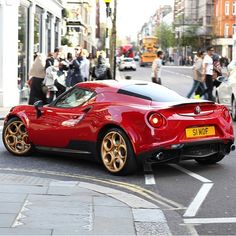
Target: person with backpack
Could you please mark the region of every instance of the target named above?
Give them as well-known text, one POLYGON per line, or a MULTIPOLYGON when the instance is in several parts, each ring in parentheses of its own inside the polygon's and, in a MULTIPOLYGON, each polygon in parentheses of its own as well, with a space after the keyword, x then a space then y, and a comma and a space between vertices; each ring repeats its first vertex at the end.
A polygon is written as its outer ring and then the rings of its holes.
POLYGON ((92 77, 96 80, 103 80, 112 79, 111 71, 109 67, 106 65, 105 60, 102 55, 99 55, 97 61, 97 65, 93 67, 92 73, 92 77))

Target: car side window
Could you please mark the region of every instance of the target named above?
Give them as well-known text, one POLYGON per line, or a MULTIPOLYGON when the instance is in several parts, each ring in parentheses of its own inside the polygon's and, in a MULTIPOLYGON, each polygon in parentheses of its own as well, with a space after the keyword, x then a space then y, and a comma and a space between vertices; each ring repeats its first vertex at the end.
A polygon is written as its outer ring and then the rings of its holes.
POLYGON ((86 102, 95 95, 95 92, 88 90, 76 87, 75 86, 72 90, 68 91, 65 95, 61 97, 54 103, 54 107, 63 108, 71 108, 80 106, 86 102))

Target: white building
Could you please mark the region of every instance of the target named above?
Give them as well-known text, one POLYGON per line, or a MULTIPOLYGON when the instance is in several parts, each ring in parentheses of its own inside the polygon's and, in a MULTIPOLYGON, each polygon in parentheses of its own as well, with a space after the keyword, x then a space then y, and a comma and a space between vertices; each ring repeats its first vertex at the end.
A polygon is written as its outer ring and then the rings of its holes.
POLYGON ((24 89, 24 85, 28 78, 28 72, 33 61, 34 53, 37 52, 48 54, 47 53, 54 50, 54 48, 60 46, 61 30, 61 24, 62 10, 63 8, 61 0, 0 0, 0 106, 7 107, 13 106, 19 104, 21 94, 24 89))

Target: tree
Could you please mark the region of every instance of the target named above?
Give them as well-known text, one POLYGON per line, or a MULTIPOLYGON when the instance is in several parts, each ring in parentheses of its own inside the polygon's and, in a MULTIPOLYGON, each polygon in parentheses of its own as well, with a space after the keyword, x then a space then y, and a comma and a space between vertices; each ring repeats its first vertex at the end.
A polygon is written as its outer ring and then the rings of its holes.
POLYGON ((160 26, 157 27, 156 34, 157 37, 159 42, 159 46, 164 50, 168 48, 173 47, 175 44, 175 40, 173 31, 172 26, 170 26, 165 23, 161 23, 160 26))
POLYGON ((201 42, 199 32, 199 26, 185 26, 181 35, 180 41, 180 46, 186 47, 184 46, 190 46, 195 50, 201 47, 201 42))

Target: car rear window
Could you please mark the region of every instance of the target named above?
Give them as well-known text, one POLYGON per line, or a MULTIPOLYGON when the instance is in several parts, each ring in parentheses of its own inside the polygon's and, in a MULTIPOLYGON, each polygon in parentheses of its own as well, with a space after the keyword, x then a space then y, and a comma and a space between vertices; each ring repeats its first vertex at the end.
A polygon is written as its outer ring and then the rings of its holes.
POLYGON ((128 85, 123 87, 117 91, 118 93, 136 97, 156 102, 174 102, 183 101, 187 99, 174 91, 167 88, 163 86, 157 85, 153 83, 138 83, 140 84, 136 84, 128 85))
POLYGON ((128 59, 123 59, 124 62, 132 62, 134 60, 131 58, 126 58, 128 59))

